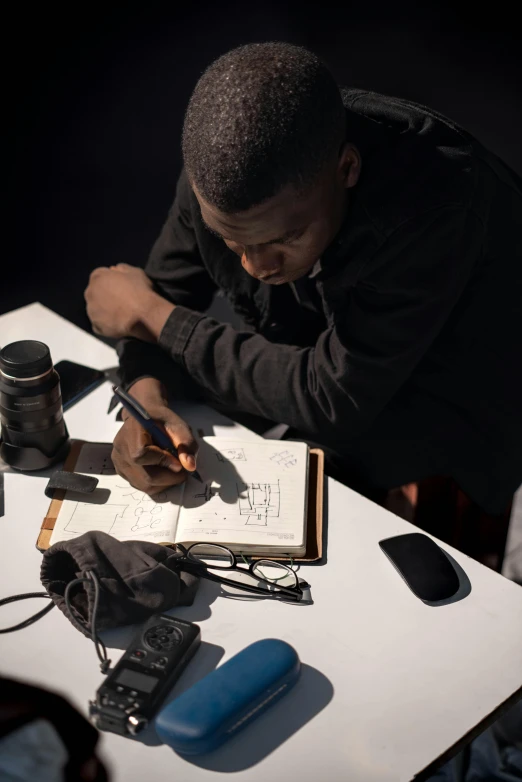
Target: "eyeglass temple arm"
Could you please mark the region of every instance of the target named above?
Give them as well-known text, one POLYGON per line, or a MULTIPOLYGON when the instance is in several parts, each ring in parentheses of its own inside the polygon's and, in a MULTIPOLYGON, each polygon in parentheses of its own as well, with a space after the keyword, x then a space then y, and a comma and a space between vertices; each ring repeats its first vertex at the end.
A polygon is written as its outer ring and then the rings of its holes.
MULTIPOLYGON (((228 585, 246 592, 255 593, 264 596, 267 594, 267 590, 256 586, 249 586, 240 582, 228 579, 209 573, 207 569, 201 566, 199 569, 196 565, 195 571, 197 568, 199 576, 220 584, 226 584, 228 585)), ((278 594, 282 594, 290 596, 297 602, 302 598, 302 591, 292 590, 285 588, 285 592, 281 592, 278 594)), ((277 592, 269 593, 270 597, 277 597, 278 593, 277 592)))

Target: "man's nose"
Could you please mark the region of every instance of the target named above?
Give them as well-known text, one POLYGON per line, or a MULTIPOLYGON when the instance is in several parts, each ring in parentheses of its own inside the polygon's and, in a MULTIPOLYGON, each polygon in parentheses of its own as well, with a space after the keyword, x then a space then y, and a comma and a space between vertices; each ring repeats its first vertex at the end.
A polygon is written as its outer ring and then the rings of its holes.
POLYGON ((242 257, 242 264, 246 271, 256 278, 261 280, 279 272, 283 264, 283 258, 271 247, 259 248, 245 248, 242 257))

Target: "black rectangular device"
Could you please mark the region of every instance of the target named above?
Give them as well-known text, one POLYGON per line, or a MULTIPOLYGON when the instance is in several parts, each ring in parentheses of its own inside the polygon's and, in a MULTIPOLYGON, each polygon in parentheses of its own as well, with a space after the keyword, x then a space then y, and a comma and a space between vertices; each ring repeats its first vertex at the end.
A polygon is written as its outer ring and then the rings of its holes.
POLYGON ((62 402, 64 411, 68 409, 102 383, 106 379, 103 371, 95 369, 67 360, 61 360, 54 366, 60 378, 60 385, 62 397, 62 402))
POLYGON ((131 644, 98 690, 94 701, 90 701, 90 718, 97 728, 123 735, 135 735, 143 730, 158 711, 161 705, 199 646, 201 636, 199 626, 167 615, 155 615, 148 620, 133 639, 131 644))

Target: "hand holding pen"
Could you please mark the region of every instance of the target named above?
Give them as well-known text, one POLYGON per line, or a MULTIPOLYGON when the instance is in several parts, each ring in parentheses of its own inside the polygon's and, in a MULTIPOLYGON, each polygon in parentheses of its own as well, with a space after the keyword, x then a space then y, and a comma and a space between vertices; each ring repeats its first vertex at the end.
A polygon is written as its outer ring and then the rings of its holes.
MULTIPOLYGON (((195 457, 192 453, 188 453, 184 450, 180 453, 165 430, 158 424, 144 407, 132 395, 117 386, 113 387, 114 393, 133 419, 139 423, 149 434, 156 446, 176 458, 181 466, 186 468, 188 473, 201 482, 201 477, 195 468, 195 457)), ((154 490, 158 491, 166 487, 151 484, 147 479, 137 475, 138 470, 148 472, 148 467, 152 468, 158 462, 149 462, 145 460, 122 455, 121 451, 125 450, 118 447, 118 436, 115 441, 113 458, 117 470, 134 485, 150 493, 154 490), (134 469, 135 475, 128 474, 134 469), (118 464, 119 460, 124 464, 118 464)), ((171 468, 174 472, 179 470, 178 465, 171 468)), ((189 427, 185 424, 186 429, 190 432, 189 427)))

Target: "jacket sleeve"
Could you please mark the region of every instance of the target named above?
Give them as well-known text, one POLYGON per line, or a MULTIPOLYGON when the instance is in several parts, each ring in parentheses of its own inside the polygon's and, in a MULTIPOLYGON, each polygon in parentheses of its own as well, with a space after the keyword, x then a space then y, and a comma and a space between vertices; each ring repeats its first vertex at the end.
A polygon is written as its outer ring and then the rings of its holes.
MULTIPOLYGON (((155 289, 160 295, 174 303, 183 305, 202 313, 210 306, 216 287, 204 266, 198 248, 190 208, 190 186, 183 170, 178 181, 175 200, 160 235, 154 245, 145 268, 148 277, 153 281, 155 289)), ((179 389, 180 384, 193 386, 192 382, 186 382, 185 372, 173 365, 172 361, 159 346, 134 339, 125 339, 118 342, 117 349, 120 365, 121 382, 126 388, 141 377, 156 377, 166 384, 179 389)))
POLYGON ((293 426, 306 436, 322 438, 322 442, 334 445, 360 433, 376 416, 405 382, 442 329, 467 283, 480 252, 482 229, 477 217, 461 208, 449 207, 432 211, 401 226, 384 242, 362 270, 358 283, 346 292, 346 306, 336 316, 334 326, 322 333, 314 347, 304 348, 271 343, 261 336, 236 330, 183 307, 176 307, 160 336, 160 344, 202 387, 215 394, 227 405, 293 426))

